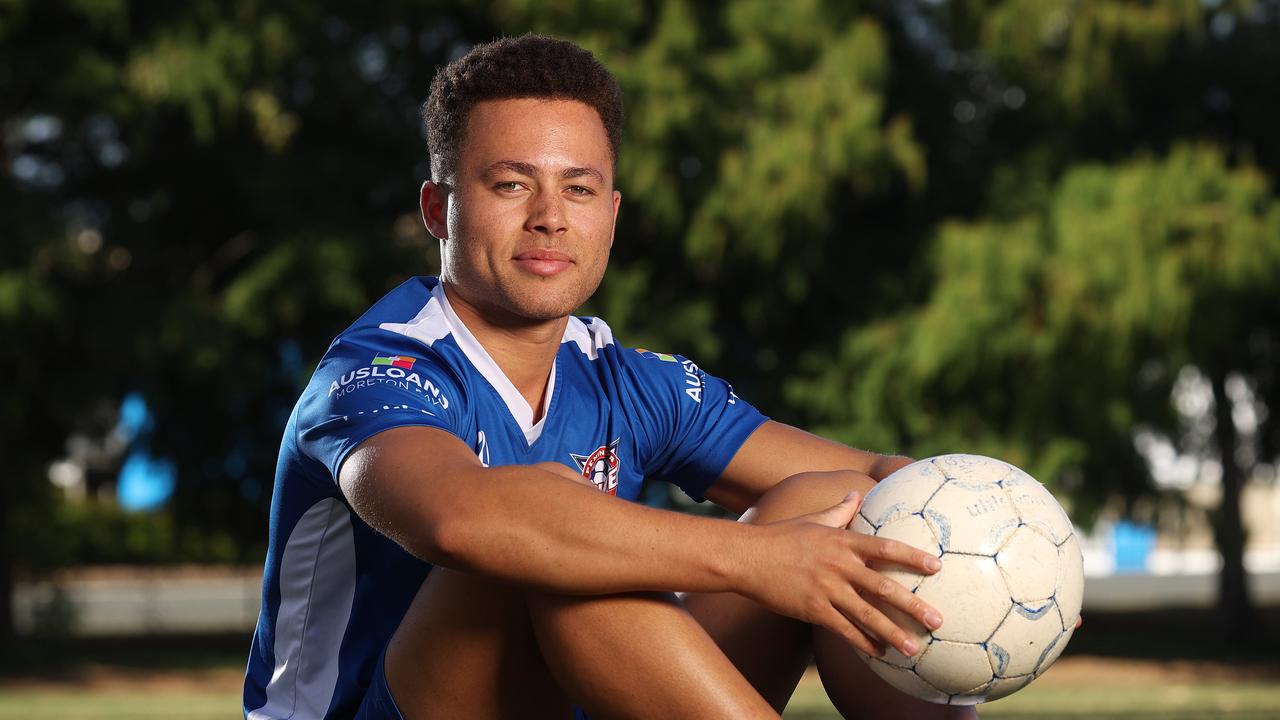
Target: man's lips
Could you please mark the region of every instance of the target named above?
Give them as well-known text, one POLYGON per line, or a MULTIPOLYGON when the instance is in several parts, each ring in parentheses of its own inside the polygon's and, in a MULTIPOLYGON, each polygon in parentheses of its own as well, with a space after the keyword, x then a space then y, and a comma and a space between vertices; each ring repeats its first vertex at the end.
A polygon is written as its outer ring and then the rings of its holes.
POLYGON ((560 251, 549 249, 532 249, 517 254, 513 259, 522 268, 534 274, 544 277, 548 277, 558 274, 573 264, 572 257, 560 251))

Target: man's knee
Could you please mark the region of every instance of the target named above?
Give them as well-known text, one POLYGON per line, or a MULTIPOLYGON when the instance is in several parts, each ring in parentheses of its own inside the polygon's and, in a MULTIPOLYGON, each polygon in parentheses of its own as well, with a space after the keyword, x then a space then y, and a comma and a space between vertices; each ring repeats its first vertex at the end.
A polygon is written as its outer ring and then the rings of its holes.
POLYGON ((856 490, 864 495, 875 485, 875 481, 865 474, 851 470, 802 473, 788 477, 766 492, 742 517, 743 521, 755 524, 765 524, 820 511, 835 505, 845 498, 850 491, 856 490))

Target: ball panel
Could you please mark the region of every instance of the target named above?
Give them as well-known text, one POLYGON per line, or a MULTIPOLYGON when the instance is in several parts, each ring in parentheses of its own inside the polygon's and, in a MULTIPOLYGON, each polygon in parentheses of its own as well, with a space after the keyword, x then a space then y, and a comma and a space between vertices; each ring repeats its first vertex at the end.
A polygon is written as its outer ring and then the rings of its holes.
POLYGON ((1084 588, 1083 559, 1077 536, 1073 535, 1058 548, 1059 556, 1058 562, 1059 572, 1055 596, 1061 615, 1062 629, 1069 631, 1073 629, 1081 611, 1084 588))
POLYGON ((1050 492, 1041 484, 1035 481, 1007 488, 1015 511, 1023 522, 1045 532, 1055 545, 1060 544, 1073 534, 1072 524, 1061 506, 1050 492))
POLYGON ((1054 643, 1062 633, 1059 617, 1051 600, 1036 606, 1014 605, 1012 610, 987 643, 987 650, 991 666, 998 677, 1019 676, 1036 672, 1040 666, 1043 655, 1054 643))
POLYGON ((926 648, 915 668, 915 672, 931 685, 949 694, 969 694, 972 690, 985 686, 992 678, 991 668, 984 649, 980 645, 969 643, 956 643, 944 641, 935 641, 926 648))
POLYGON ((869 665, 874 672, 891 686, 909 695, 926 701, 940 704, 946 702, 949 695, 930 685, 909 669, 903 669, 886 663, 874 658, 869 658, 869 665))
POLYGON ((1013 693, 1029 684, 1035 676, 1029 674, 1023 676, 996 678, 986 690, 986 701, 990 701, 1001 698, 1013 693))
POLYGON ((960 694, 952 695, 948 700, 947 704, 957 706, 968 706, 980 704, 987 700, 987 691, 991 683, 985 683, 980 687, 972 689, 960 694))
POLYGON ((1043 650, 1036 667, 1035 676, 1039 677, 1054 664, 1065 648, 1074 632, 1074 626, 1058 635, 1048 647, 1043 650))
POLYGON ((928 460, 914 463, 901 468, 882 480, 867 494, 860 511, 877 528, 893 518, 920 511, 946 479, 928 460))
POLYGON ((983 485, 948 482, 927 503, 924 514, 933 527, 945 551, 992 555, 1020 523, 1003 488, 993 484, 983 485))
POLYGON ((1022 603, 1047 599, 1055 594, 1059 578, 1059 549, 1045 536, 1028 525, 1015 529, 996 554, 995 559, 1003 575, 1013 601, 1022 603))
POLYGON ((1003 578, 993 558, 967 555, 947 554, 942 557, 943 567, 939 572, 924 579, 917 590, 917 596, 940 610, 943 615, 943 625, 933 632, 934 637, 943 640, 974 643, 986 640, 1009 612, 1011 603, 1003 578))
POLYGON ((951 454, 932 458, 931 460, 947 479, 964 484, 986 485, 1000 483, 1014 471, 1013 467, 1001 461, 980 455, 964 454, 951 454))
POLYGON ((853 521, 849 524, 848 529, 867 535, 875 535, 875 529, 860 512, 855 517, 853 521))

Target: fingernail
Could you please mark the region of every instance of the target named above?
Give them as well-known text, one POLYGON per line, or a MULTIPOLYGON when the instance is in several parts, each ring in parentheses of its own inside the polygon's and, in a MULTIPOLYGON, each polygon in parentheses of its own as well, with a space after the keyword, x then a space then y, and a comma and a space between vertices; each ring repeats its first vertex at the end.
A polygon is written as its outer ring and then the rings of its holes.
POLYGON ((851 502, 856 501, 858 497, 858 493, 856 491, 852 491, 846 495, 843 502, 851 502))
POLYGON ((928 569, 933 571, 937 571, 941 569, 941 564, 940 560, 934 557, 929 557, 925 560, 925 564, 928 569))
POLYGON ((914 656, 918 649, 918 643, 913 639, 909 639, 904 643, 902 649, 905 656, 914 656))
POLYGON ((936 629, 942 625, 942 618, 938 612, 930 611, 925 614, 924 618, 927 625, 932 629, 936 629))

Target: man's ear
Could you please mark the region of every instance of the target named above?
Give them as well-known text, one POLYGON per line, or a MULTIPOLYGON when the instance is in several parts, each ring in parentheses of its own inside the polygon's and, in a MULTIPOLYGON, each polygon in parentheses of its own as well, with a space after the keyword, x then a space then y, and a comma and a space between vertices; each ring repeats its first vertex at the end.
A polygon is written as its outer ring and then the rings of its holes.
POLYGON ((611 230, 610 241, 610 247, 612 247, 614 240, 614 235, 616 232, 616 223, 622 197, 620 191, 614 190, 612 195, 613 207, 613 229, 611 230))
POLYGON ((422 186, 420 194, 420 208, 425 227, 432 236, 439 240, 447 240, 448 231, 447 220, 447 208, 449 189, 447 185, 427 180, 422 186))

